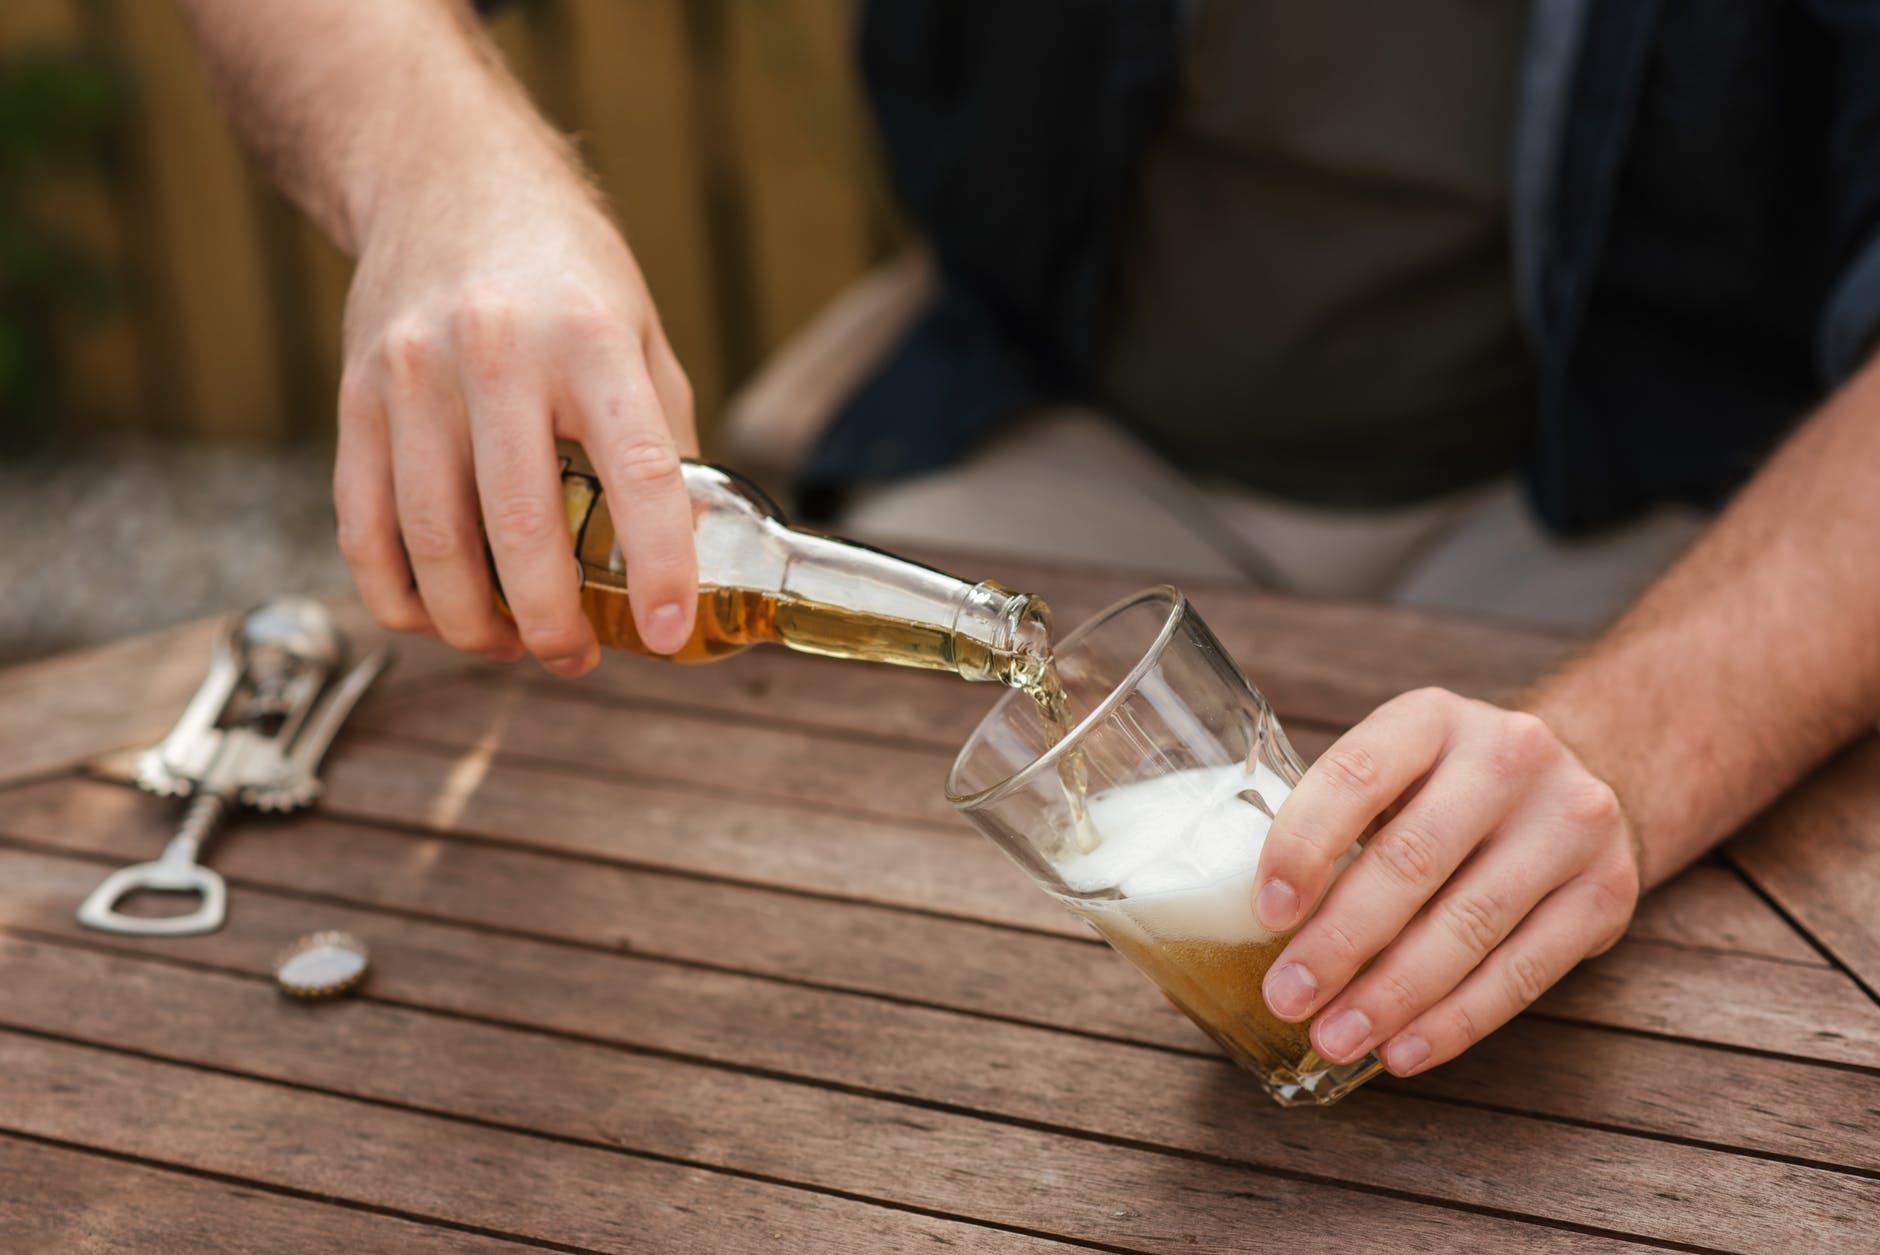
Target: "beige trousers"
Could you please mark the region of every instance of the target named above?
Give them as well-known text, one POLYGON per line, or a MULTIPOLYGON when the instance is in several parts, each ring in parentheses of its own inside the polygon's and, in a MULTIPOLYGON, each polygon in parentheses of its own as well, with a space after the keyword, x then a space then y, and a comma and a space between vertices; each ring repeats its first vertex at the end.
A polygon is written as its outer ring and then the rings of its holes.
POLYGON ((840 526, 884 544, 937 544, 1142 573, 1146 580, 1244 580, 1279 591, 1493 615, 1567 628, 1596 629, 1609 622, 1688 547, 1706 523, 1694 509, 1665 508, 1593 538, 1560 540, 1539 529, 1513 477, 1415 506, 1378 511, 1340 511, 1299 505, 1227 483, 1186 476, 1114 424, 1089 411, 1057 408, 1019 422, 960 466, 868 492, 852 503, 840 526))

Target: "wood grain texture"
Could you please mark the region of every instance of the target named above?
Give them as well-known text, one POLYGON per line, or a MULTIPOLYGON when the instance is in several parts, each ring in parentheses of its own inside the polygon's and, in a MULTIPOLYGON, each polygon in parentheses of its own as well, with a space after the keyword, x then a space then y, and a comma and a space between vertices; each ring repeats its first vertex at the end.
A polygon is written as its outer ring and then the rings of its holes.
MULTIPOLYGON (((1157 1251, 1231 1247, 1255 1227, 1306 1225, 1336 1249, 1470 1244, 1535 1246, 1541 1234, 1469 1211, 1412 1208, 1395 1198, 977 1118, 359 1000, 313 1008, 288 1004, 262 982, 0 937, 0 969, 20 996, 0 1009, 0 1023, 222 1069, 590 1143, 611 1145, 1065 1237, 1157 1251), (193 1016, 151 1015, 151 1008, 179 998, 193 1016), (1051 1181, 1049 1190, 1013 1188, 1018 1181, 1051 1181)), ((1113 1123, 1128 1141, 1180 1145, 1243 1164, 1370 1184, 1475 1206, 1504 1208, 1518 1180, 1522 1210, 1621 1233, 1712 1245, 1783 1243, 1790 1250, 1836 1250, 1880 1197, 1880 1183, 1815 1169, 1557 1125, 1538 1138, 1527 1119, 1389 1098, 1311 1115, 1308 1137, 1293 1114, 1251 1097, 1243 1079, 1224 1063, 1132 1048, 1070 1041, 1048 1055, 1017 1055, 999 1091, 1060 1121, 1113 1123), (1079 1100, 1108 1095, 1095 1112, 1079 1100)), ((1543 1235, 1550 1245, 1586 1240, 1557 1230, 1543 1235)), ((920 1051, 932 1066, 946 1063, 938 1052, 920 1051)))
POLYGON ((1725 866, 1699 863, 1642 899, 1627 934, 1633 938, 1668 942, 1689 947, 1780 959, 1808 966, 1827 967, 1828 962, 1775 911, 1725 866))
POLYGON ((408 1252, 412 1255, 521 1255, 541 1248, 469 1233, 442 1230, 390 1216, 377 1215, 298 1198, 259 1193, 251 1189, 0 1134, 0 1227, 9 1255, 235 1255, 239 1253, 292 1251, 299 1255, 358 1255, 362 1252, 408 1252))
POLYGON ((1880 1009, 1842 972, 1731 954, 1712 954, 1659 944, 1627 941, 1601 956, 1585 961, 1536 1003, 1536 1010, 1577 1020, 1798 1057, 1880 1069, 1880 1009))
MULTIPOLYGON (((550 939, 920 1002, 1004 1018, 1175 1046, 1191 1046, 1196 1038, 1129 970, 1076 928, 1059 937, 850 901, 814 897, 303 816, 277 821, 233 824, 213 858, 232 883, 261 884, 550 939), (941 954, 960 956, 961 963, 935 963, 941 954)), ((1550 991, 1541 1009, 1566 1018, 1814 1059, 1880 1066, 1880 1020, 1845 975, 1827 968, 1629 940, 1550 991)), ((0 794, 0 833, 40 844, 132 861, 157 851, 174 820, 174 807, 120 787, 82 782, 50 782, 0 794)), ((1017 887, 1041 898, 1013 872, 1017 887)))
POLYGON ((508 681, 590 701, 619 701, 628 709, 676 708, 751 721, 891 738, 896 743, 925 745, 950 757, 1003 690, 995 685, 967 685, 949 674, 822 658, 772 647, 757 647, 713 664, 706 670, 605 650, 599 668, 572 684, 524 673, 508 681))
POLYGON ((357 719, 360 727, 442 745, 472 747, 643 782, 685 781, 724 795, 832 806, 887 818, 964 826, 944 798, 943 785, 952 754, 925 747, 904 747, 852 735, 809 736, 795 729, 674 709, 631 714, 573 697, 558 697, 534 685, 482 683, 468 680, 430 690, 421 699, 384 706, 357 719))
POLYGON ((334 756, 323 807, 331 815, 498 838, 518 845, 718 878, 1007 923, 1083 937, 1089 931, 1038 890, 1002 853, 959 821, 940 828, 723 795, 704 790, 602 778, 484 757, 477 750, 457 754, 361 735, 334 756))
POLYGON ((1725 848, 1725 855, 1863 983, 1870 996, 1880 997, 1880 741, 1870 736, 1844 752, 1751 825, 1747 832, 1725 848))
MULTIPOLYGON (((208 669, 214 639, 224 620, 203 621, 0 671, 0 786, 64 769, 118 750, 151 744, 172 726, 208 669)), ((395 664, 363 702, 361 712, 429 680, 471 665, 444 646, 422 638, 402 637, 391 643, 395 664)), ((389 640, 355 601, 332 602, 336 622, 358 655, 389 640)))
MULTIPOLYGON (((378 961, 370 998, 832 1083, 861 1082, 913 1098, 1008 1110, 1010 1098, 975 1098, 982 1084, 1019 1082, 1012 1059, 1053 1057, 1055 1045, 1037 1034, 854 995, 785 987, 750 976, 693 970, 648 959, 513 937, 494 938, 473 929, 244 888, 244 928, 179 941, 107 940, 77 929, 70 908, 98 874, 88 862, 0 848, 0 926, 265 978, 273 956, 296 937, 318 929, 342 928, 370 941, 378 961)), ((1412 1098, 1435 1096, 1880 1173, 1880 1098, 1871 1075, 1566 1025, 1523 1020, 1496 1034, 1456 1063, 1413 1081, 1376 1083, 1412 1098), (1740 1101, 1718 1103, 1718 1093, 1738 1094, 1740 1101)), ((1212 1050, 1186 1024, 1139 991, 1110 1010, 1111 1019, 1161 1016, 1146 1040, 1210 1057, 1212 1050)), ((1116 961, 1098 951, 1084 970, 1099 980, 1116 961)), ((992 957, 961 953, 959 962, 976 969, 992 957)))
POLYGON ((408 1218, 609 1252, 704 1250, 729 1253, 807 1250, 854 1253, 988 1247, 1042 1253, 1069 1249, 1060 1244, 602 1149, 540 1138, 64 1043, 0 1033, 0 1127, 197 1171, 392 1211, 408 1218))
MULTIPOLYGON (((880 674, 874 701, 909 692, 897 731, 858 707, 797 717, 819 691, 782 675, 802 658, 677 673, 696 689, 599 685, 574 697, 545 682, 468 673, 446 653, 375 707, 335 751, 328 813, 233 827, 213 856, 234 889, 231 927, 210 937, 151 943, 82 933, 69 911, 107 865, 153 853, 175 809, 110 781, 53 777, 0 792, 0 1060, 0 1128, 289 1190, 297 1173, 364 1210, 580 1249, 632 1249, 630 1233, 683 1234, 683 1216, 732 1205, 724 1249, 756 1248, 773 1222, 814 1242, 823 1204, 842 1194, 828 1249, 885 1249, 950 1240, 969 1249, 1055 1239, 1135 1250, 1243 1249, 1254 1232, 1312 1232, 1339 1249, 1612 1249, 1627 1237, 1708 1249, 1851 1250, 1880 1211, 1880 1010, 1727 867, 1701 866, 1644 906, 1627 941, 1556 988, 1533 1014, 1428 1078, 1379 1084, 1327 1113, 1272 1109, 1114 956, 1084 936, 957 819, 907 800, 909 775, 946 761, 958 709, 985 696, 936 676, 880 674), (368 937, 378 968, 362 998, 314 1009, 284 1002, 265 977, 270 956, 291 936, 336 925, 368 937), (369 1129, 360 1164, 335 1162, 337 1129, 369 1129), (185 1109, 211 1113, 184 1136, 168 1126, 185 1109), (737 767, 735 789, 707 768, 712 755, 737 767), (57 1087, 77 1075, 82 1102, 57 1087)), ((1276 678, 1322 712, 1360 704, 1395 681, 1380 671, 1326 685, 1290 662, 1276 678)), ((57 663, 0 676, 0 714, 58 693, 57 663)), ((1482 671, 1510 675, 1539 655, 1522 637, 1482 671)), ((1323 716, 1305 716, 1309 751, 1329 735, 1323 716)), ((112 663, 133 676, 153 658, 133 653, 112 663)))
MULTIPOLYGON (((322 808, 328 815, 490 837, 526 846, 760 885, 782 887, 1086 937, 1087 928, 1038 892, 994 846, 972 835, 848 816, 780 809, 770 804, 603 779, 473 754, 463 755, 357 734, 331 760, 322 808)), ((1826 967, 1828 963, 1728 869, 1699 865, 1644 899, 1628 933, 1634 938, 1826 967)), ((128 779, 129 759, 104 764, 120 779, 128 779)))

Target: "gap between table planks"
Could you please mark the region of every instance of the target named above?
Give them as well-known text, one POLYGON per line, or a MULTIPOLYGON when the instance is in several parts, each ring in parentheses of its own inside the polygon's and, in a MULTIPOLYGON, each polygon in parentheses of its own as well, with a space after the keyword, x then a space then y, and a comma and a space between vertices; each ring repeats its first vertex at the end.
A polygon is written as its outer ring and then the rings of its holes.
MULTIPOLYGON (((1110 1009, 1135 978, 1119 963, 1109 985, 1067 979, 1064 953, 1047 939, 932 914, 888 909, 869 897, 877 867, 872 849, 859 843, 826 869, 843 901, 621 865, 306 816, 229 833, 217 859, 225 874, 349 900, 384 901, 414 913, 459 918, 521 931, 583 929, 582 940, 727 968, 753 967, 768 974, 1028 1019, 1071 998, 1110 1009), (987 960, 966 970, 932 964, 932 954, 984 952, 987 960), (738 919, 745 934, 730 937, 720 921, 738 919)), ((1796 963, 1785 953, 1772 958, 1660 945, 1639 938, 1582 967, 1540 1005, 1608 1023, 1821 1060, 1880 1065, 1880 1012, 1838 971, 1796 963)), ((47 782, 0 795, 0 831, 45 843, 109 852, 120 861, 157 847, 169 807, 123 788, 96 782, 47 782)), ((1719 920, 1763 920, 1736 931, 1768 930, 1768 908, 1727 881, 1709 881, 1719 920)), ((632 858, 632 826, 616 824, 611 858, 632 858)), ((927 839, 983 854, 983 846, 943 832, 927 839)), ((1001 919, 996 901, 975 906, 980 918, 1001 919)), ((546 805, 534 818, 547 829, 560 829, 546 805)), ((736 873, 736 850, 727 849, 726 880, 736 873)), ((1002 899, 1011 891, 988 875, 1002 899)), ((1006 880, 1029 890, 1013 870, 1006 880)))
POLYGON ((0 1228, 11 1252, 74 1255, 218 1255, 223 1252, 291 1251, 298 1255, 355 1255, 367 1251, 396 1251, 419 1255, 520 1255, 542 1248, 307 1199, 257 1192, 246 1183, 202 1178, 168 1168, 104 1157, 96 1153, 0 1133, 0 1228))
MULTIPOLYGON (((1030 1230, 1154 1249, 1189 1249, 1197 1233, 1217 1245, 1273 1216, 1260 1214, 1281 1190, 1279 1180, 1308 1173, 1310 1187, 1340 1191, 1337 1205, 1319 1197, 1324 1223, 1365 1216, 1349 1186, 1458 1203, 1473 1211, 1541 1217, 1610 1233, 1714 1247, 1836 1249, 1880 1200, 1880 1182, 1820 1169, 1377 1093, 1362 1106, 1317 1113, 1309 1140, 1300 1138, 1296 1116, 1259 1101, 1226 1063, 1074 1039, 1003 1058, 1013 1083, 1006 1096, 1039 1117, 1001 1124, 948 1107, 916 1105, 714 1065, 361 1000, 317 1010, 284 1005, 267 983, 0 936, 0 957, 23 996, 0 1012, 12 1027, 586 1144, 608 1145, 1030 1230), (157 1004, 192 1007, 193 1016, 147 1014, 157 1004), (1043 1180, 1051 1190, 1010 1189, 1015 1182, 1043 1180), (1245 1194, 1255 1207, 1230 1209, 1229 1200, 1245 1194), (1255 1176, 1231 1170, 1236 1163, 1266 1169, 1255 1176)), ((944 1078, 949 1061, 916 1048, 944 1078)))
MULTIPOLYGON (((655 1159, 493 1128, 56 1040, 0 1031, 0 1124, 17 1131, 273 1191, 346 1202, 422 1225, 478 1231, 563 1250, 632 1251, 704 1249, 700 1229, 708 1224, 712 1252, 841 1251, 916 1251, 999 1239, 1000 1248, 1043 1255, 1077 1248, 960 1222, 655 1159)), ((132 1208, 163 1224, 129 1249, 199 1252, 194 1236, 170 1229, 190 1193, 171 1182, 147 1181, 132 1208)), ((350 1252, 406 1250, 404 1234, 385 1224, 374 1242, 360 1239, 375 1229, 342 1213, 339 1229, 352 1233, 350 1252)), ((18 1209, 25 1231, 55 1232, 43 1203, 18 1209)), ((299 1251, 310 1248, 287 1239, 225 1249, 299 1251)), ((14 1170, 22 1199, 45 1198, 31 1174, 14 1170)), ((62 1210, 69 1233, 87 1206, 77 1198, 62 1210)), ((0 1135, 0 1181, 15 1142, 0 1135)), ((35 1249, 67 1251, 76 1246, 49 1241, 35 1249)))
MULTIPOLYGON (((374 984, 373 997, 712 1059, 741 1028, 751 1039, 742 1062, 766 1070, 841 1081, 852 1061, 826 1051, 829 1041, 932 1040, 953 1061, 964 1064, 985 1052, 974 1025, 932 1011, 812 989, 779 995, 761 979, 518 936, 495 941, 472 925, 439 923, 250 889, 252 917, 241 933, 166 942, 111 942, 109 948, 252 975, 266 975, 268 959, 296 936, 319 927, 346 927, 395 957, 374 984), (750 1009, 788 1005, 789 1017, 751 1022, 750 1009), (617 996, 596 1007, 587 995, 599 987, 617 996)), ((1521 1020, 1446 1069, 1413 1083, 1381 1082, 1411 1095, 1442 1096, 1812 1161, 1880 1174, 1880 1123, 1867 1077, 1790 1061, 1704 1050, 1687 1043, 1521 1020), (1741 1110, 1710 1101, 1720 1086, 1747 1096, 1741 1110), (1755 1096, 1776 1094, 1795 1107, 1780 1111, 1755 1096)), ((69 906, 95 873, 87 862, 0 848, 0 923, 29 934, 100 944, 71 924, 69 906)), ((1212 1057, 1213 1051, 1136 987, 1121 990, 1114 1006, 1141 1016, 1148 1030, 1124 1039, 1212 1057)), ((918 1096, 921 1087, 893 1071, 911 1062, 890 1053, 872 1066, 883 1088, 918 1096)), ((1115 1014, 1101 1005, 1055 1026, 1098 1036, 1110 1030, 1115 1014)), ((1100 953, 1064 970, 1067 979, 1113 976, 1118 966, 1100 953)))
MULTIPOLYGON (((448 883, 459 883, 459 881, 477 881, 484 878, 466 870, 449 870, 449 868, 439 868, 432 861, 432 867, 438 876, 448 883)), ((548 902, 556 902, 556 915, 565 915, 551 890, 546 898, 539 898, 529 889, 544 889, 539 885, 532 885, 524 882, 521 888, 523 898, 534 898, 548 902)), ((517 887, 517 881, 510 875, 500 875, 491 878, 496 885, 502 885, 507 896, 516 896, 512 893, 517 887)), ((1119 964, 1113 964, 1113 960, 1109 960, 1109 956, 1101 951, 1094 951, 1094 947, 1072 947, 1086 954, 1093 954, 1108 968, 1120 969, 1119 964)), ((907 1039, 909 1041, 924 1041, 931 1036, 931 1028, 925 1028, 907 1039)), ((1023 1046, 1012 1046, 998 1051, 1000 1058, 1017 1052, 1024 1054, 1023 1046)), ((282 842, 266 842, 277 849, 293 849, 293 845, 282 842)), ((1771 1087, 1771 1080, 1767 1077, 1763 1077, 1759 1088, 1766 1090, 1771 1087)), ((352 857, 345 857, 341 861, 350 866, 358 861, 352 857)), ((875 1012, 868 1009, 863 1009, 863 1020, 867 1020, 875 1012)), ((1457 1137, 1464 1142, 1470 1142, 1470 1136, 1463 1133, 1457 1133, 1457 1137)), ((1126 1086, 1126 1092, 1141 1092, 1137 1086, 1126 1086)), ((835 1039, 848 1039, 847 1033, 835 1033, 835 1039)), ((978 1039, 979 1030, 972 1030, 968 1035, 974 1039, 978 1039)), ((137 802, 143 802, 143 798, 135 798, 135 795, 123 795, 137 802)), ((758 949, 765 949, 761 943, 761 936, 758 940, 758 949)), ((681 972, 681 981, 687 978, 685 974, 681 972)), ((733 997, 733 1010, 738 1000, 733 997)), ((89 829, 93 825, 80 825, 89 829)), ((892 1055, 900 1052, 891 1052, 892 1055)))
MULTIPOLYGON (((1326 710, 1334 710, 1341 701, 1347 705, 1356 705, 1362 701, 1369 701, 1369 695, 1363 695, 1356 697, 1350 693, 1351 684, 1346 684, 1343 689, 1328 689, 1322 693, 1318 693, 1318 699, 1323 700, 1326 710)), ((856 670, 842 665, 836 665, 832 672, 826 664, 823 670, 827 675, 836 673, 849 674, 856 670)), ((641 667, 642 673, 659 673, 668 676, 672 674, 682 674, 668 669, 656 669, 656 667, 641 667)), ((800 667, 805 664, 805 659, 785 659, 780 656, 772 656, 782 663, 787 663, 793 667, 800 667)), ((1209 611, 1209 616, 1215 620, 1222 620, 1223 616, 1213 611, 1209 611)), ((390 706, 384 706, 388 717, 393 711, 390 706)), ((1301 691, 1310 691, 1310 686, 1301 686, 1301 691)), ((583 696, 583 701, 589 701, 592 706, 592 699, 583 696)), ((684 676, 689 683, 693 676, 684 676)), ((923 680, 929 680, 930 676, 923 676, 923 680)), ((775 667, 775 662, 766 664, 775 667)), ((870 679, 879 677, 870 674, 870 679)), ((861 671, 872 671, 872 669, 861 669, 861 671)), ((634 699, 643 703, 644 699, 634 699)), ((1795 957, 1793 953, 1790 957, 1793 961, 1795 957)), ((733 665, 741 665, 741 663, 733 663, 733 665)), ((957 686, 949 686, 949 688, 957 688, 957 686)), ((938 687, 933 689, 938 693, 938 687)), ((943 679, 941 684, 946 684, 943 679)), ((1270 683, 1268 688, 1273 688, 1270 683)), ((503 755, 498 755, 499 760, 503 755)))
MULTIPOLYGON (((1243 660, 1290 719, 1348 725, 1394 692, 1424 684, 1443 684, 1468 694, 1491 697, 1519 687, 1561 660, 1574 646, 1571 638, 1474 620, 1377 607, 1319 603, 1222 586, 1194 585, 1189 592, 1233 653, 1243 660)), ((0 784, 47 774, 120 747, 148 743, 166 728, 201 675, 217 620, 0 672, 0 784)), ((1861 980, 1871 996, 1880 988, 1880 934, 1863 904, 1880 891, 1880 836, 1874 825, 1845 823, 1848 792, 1872 783, 1880 749, 1869 743, 1771 811, 1742 843, 1737 865, 1861 980)), ((677 669, 618 661, 587 682, 587 696, 626 692, 741 716, 787 707, 811 722, 862 718, 862 731, 950 742, 971 722, 972 704, 940 696, 942 677, 905 677, 896 700, 883 700, 879 669, 782 656, 776 651, 759 651, 731 665, 745 671, 706 684, 677 669)), ((1003 559, 944 553, 940 566, 994 573, 1013 586, 1038 588, 1052 595, 1066 623, 1139 585, 1138 575, 1073 572, 1003 559)), ((398 669, 362 713, 466 665, 436 642, 404 638, 398 669)), ((355 602, 334 603, 344 628, 363 644, 379 636, 355 602)))
MULTIPOLYGON (((227 621, 221 617, 0 670, 0 786, 64 770, 117 749, 151 744, 171 727, 208 670, 213 642, 227 621)), ((373 625, 359 603, 346 599, 327 603, 358 657, 377 645, 389 643, 395 653, 394 666, 364 699, 361 710, 410 688, 466 669, 468 661, 435 641, 401 636, 395 642, 373 625)))

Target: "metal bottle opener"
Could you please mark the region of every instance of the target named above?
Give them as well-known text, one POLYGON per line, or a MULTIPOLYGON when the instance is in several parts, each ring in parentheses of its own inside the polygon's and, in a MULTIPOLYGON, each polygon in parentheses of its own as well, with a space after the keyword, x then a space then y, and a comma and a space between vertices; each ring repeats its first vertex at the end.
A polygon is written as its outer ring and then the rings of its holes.
POLYGON ((157 860, 123 868, 106 878, 77 910, 78 923, 94 929, 138 936, 180 936, 212 932, 223 926, 227 892, 222 877, 197 861, 203 846, 231 806, 241 804, 272 812, 288 812, 314 801, 321 787, 315 770, 345 718, 388 661, 384 650, 375 651, 328 688, 344 661, 345 645, 325 607, 308 598, 285 595, 251 609, 217 641, 207 677, 168 736, 137 759, 138 784, 159 795, 192 797, 179 828, 157 860), (197 894, 201 900, 195 912, 169 917, 130 916, 115 909, 126 895, 139 890, 197 894))

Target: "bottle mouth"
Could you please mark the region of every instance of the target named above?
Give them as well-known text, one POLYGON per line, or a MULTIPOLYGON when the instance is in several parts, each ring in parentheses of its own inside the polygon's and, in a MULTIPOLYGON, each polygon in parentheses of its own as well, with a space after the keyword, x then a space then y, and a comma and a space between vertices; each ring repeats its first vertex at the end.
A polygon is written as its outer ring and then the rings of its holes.
POLYGON ((1025 688, 1042 680, 1051 659, 1051 619, 1049 606, 1042 598, 1031 594, 1015 594, 995 582, 985 581, 971 587, 958 603, 951 630, 955 637, 974 641, 984 652, 983 659, 968 654, 958 672, 963 678, 974 681, 997 680, 1015 688, 1025 688))
POLYGON ((1033 594, 1024 594, 1014 598, 1002 624, 1001 640, 994 650, 1011 660, 1005 682, 1018 687, 1029 687, 1041 681, 1051 663, 1052 637, 1052 619, 1050 607, 1043 597, 1033 594))

